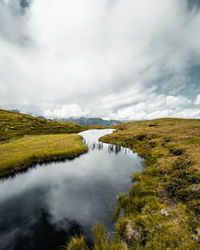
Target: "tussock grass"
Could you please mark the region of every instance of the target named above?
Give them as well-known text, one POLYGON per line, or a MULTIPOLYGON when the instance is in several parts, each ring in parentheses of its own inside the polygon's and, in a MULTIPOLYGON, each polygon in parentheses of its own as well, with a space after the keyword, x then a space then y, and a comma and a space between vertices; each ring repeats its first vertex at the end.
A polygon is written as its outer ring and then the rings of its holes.
POLYGON ((74 158, 82 153, 87 152, 87 148, 82 142, 82 137, 78 135, 74 134, 59 134, 55 135, 51 135, 29 136, 11 141, 7 143, 0 145, 0 176, 4 176, 8 174, 11 174, 26 168, 36 163, 59 160, 67 158, 74 158))
POLYGON ((83 236, 79 237, 73 237, 70 242, 67 249, 72 250, 89 250, 89 248, 88 248, 83 236))
MULTIPOLYGON (((145 163, 147 167, 145 171, 139 175, 134 173, 132 179, 134 183, 128 194, 119 194, 116 210, 113 216, 116 221, 115 232, 112 243, 106 241, 108 245, 105 249, 112 249, 116 241, 121 243, 125 248, 120 249, 200 249, 200 138, 200 120, 190 119, 166 119, 129 123, 113 126, 117 131, 112 134, 100 138, 101 141, 123 146, 128 147, 146 159, 145 163)), ((105 234, 100 237, 104 242, 105 240, 105 234)), ((119 246, 116 243, 115 250, 119 246)), ((97 246, 100 244, 96 242, 97 246)))

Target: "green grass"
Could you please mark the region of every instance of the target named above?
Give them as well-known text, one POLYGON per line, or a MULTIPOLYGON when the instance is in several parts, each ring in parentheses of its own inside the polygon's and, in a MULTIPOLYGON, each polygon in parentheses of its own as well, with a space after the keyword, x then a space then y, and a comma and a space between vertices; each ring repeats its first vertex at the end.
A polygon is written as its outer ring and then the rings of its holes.
POLYGON ((86 250, 90 249, 88 248, 83 236, 79 237, 74 237, 71 239, 67 249, 70 250, 86 250))
POLYGON ((0 145, 0 176, 4 176, 8 174, 14 173, 21 170, 26 168, 36 163, 38 163, 50 161, 54 161, 67 158, 73 158, 83 153, 87 152, 88 148, 82 143, 82 137, 78 135, 74 134, 59 134, 55 135, 47 135, 29 136, 8 142, 0 145))
POLYGON ((28 115, 8 111, 0 109, 0 142, 18 137, 20 137, 24 135, 39 135, 48 134, 71 133, 77 133, 87 129, 84 127, 72 122, 59 122, 47 119, 44 119, 35 117, 28 115))
POLYGON ((109 128, 101 125, 91 125, 86 127, 88 128, 86 129, 106 129, 109 128))
POLYGON ((8 111, 0 109, 0 177, 6 176, 23 170, 36 163, 59 160, 66 158, 73 158, 87 151, 87 147, 83 145, 81 136, 74 134, 87 129, 87 128, 71 122, 58 122, 46 119, 39 118, 28 115, 8 111))
POLYGON ((146 159, 145 163, 147 167, 145 171, 139 175, 133 173, 133 185, 128 194, 119 194, 118 199, 117 206, 113 216, 116 222, 114 236, 111 241, 105 241, 106 236, 102 234, 101 238, 104 243, 105 248, 101 247, 100 240, 95 243, 95 249, 196 249, 200 249, 200 144, 200 120, 184 119, 158 119, 156 120, 130 123, 113 126, 117 131, 112 134, 102 137, 100 141, 128 147, 146 159))

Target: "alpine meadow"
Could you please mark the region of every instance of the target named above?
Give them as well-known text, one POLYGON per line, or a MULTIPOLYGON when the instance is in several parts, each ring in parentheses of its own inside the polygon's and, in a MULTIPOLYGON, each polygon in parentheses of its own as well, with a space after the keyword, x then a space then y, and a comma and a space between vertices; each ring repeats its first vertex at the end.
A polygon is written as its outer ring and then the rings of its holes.
POLYGON ((200 250, 200 31, 200 0, 194 0, 21 0, 0 0, 0 250, 57 250, 61 249, 76 250, 189 250, 200 250))

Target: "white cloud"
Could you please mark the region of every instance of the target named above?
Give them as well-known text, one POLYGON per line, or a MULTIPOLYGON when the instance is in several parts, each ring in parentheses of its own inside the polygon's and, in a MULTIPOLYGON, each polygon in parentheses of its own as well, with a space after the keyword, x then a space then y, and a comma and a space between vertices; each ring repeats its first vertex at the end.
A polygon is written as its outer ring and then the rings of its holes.
POLYGON ((124 120, 128 119, 137 120, 153 119, 161 117, 180 117, 187 118, 185 117, 195 118, 199 118, 200 114, 200 110, 194 109, 191 113, 191 109, 188 109, 187 106, 188 103, 191 103, 191 100, 187 99, 186 97, 180 96, 173 96, 159 95, 151 94, 148 99, 135 105, 133 105, 129 107, 122 108, 117 111, 117 116, 120 119, 124 120))
MULTIPOLYGON (((200 21, 200 12, 188 12, 185 0, 125 0, 121 0, 110 2, 110 0, 58 0, 34 0, 25 15, 18 15, 0 3, 0 91, 0 106, 4 108, 18 108, 25 112, 33 112, 49 116, 79 116, 83 115, 133 119, 138 118, 145 119, 149 117, 173 115, 178 114, 175 107, 184 110, 192 104, 187 96, 177 96, 177 92, 182 90, 186 85, 186 73, 188 68, 194 63, 200 62, 200 35, 199 31, 200 21), (171 76, 169 80, 166 80, 166 76, 171 76), (163 91, 159 93, 159 85, 163 91)), ((16 1, 8 0, 9 4, 16 1)))
POLYGON ((54 107, 51 109, 47 108, 44 113, 45 116, 48 117, 56 117, 61 118, 65 117, 78 116, 84 116, 85 114, 77 104, 72 104, 68 105, 64 105, 59 107, 54 107))
POLYGON ((167 96, 166 98, 166 102, 167 106, 172 107, 177 107, 181 105, 186 105, 191 103, 191 99, 190 101, 188 98, 181 96, 167 96))
POLYGON ((196 105, 200 105, 200 93, 199 96, 198 94, 194 103, 196 105))

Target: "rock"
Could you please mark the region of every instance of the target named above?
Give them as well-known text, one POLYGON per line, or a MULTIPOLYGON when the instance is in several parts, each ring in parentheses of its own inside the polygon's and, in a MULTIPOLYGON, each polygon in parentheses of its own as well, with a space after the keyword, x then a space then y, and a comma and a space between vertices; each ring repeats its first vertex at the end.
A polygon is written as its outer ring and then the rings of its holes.
POLYGON ((200 241, 200 237, 197 235, 192 235, 199 243, 200 241))
POLYGON ((160 224, 156 227, 159 229, 163 228, 162 227, 162 225, 160 224))
POLYGON ((177 219, 175 219, 173 220, 174 224, 178 225, 179 224, 177 219))
POLYGON ((131 225, 129 224, 127 227, 127 236, 128 240, 132 240, 130 239, 133 238, 136 240, 137 240, 141 239, 141 235, 137 230, 133 229, 131 225))
POLYGON ((191 190, 194 191, 198 191, 200 189, 200 185, 196 184, 193 184, 191 190))
POLYGON ((169 216, 169 211, 166 209, 161 209, 161 214, 166 215, 164 216, 169 216))

